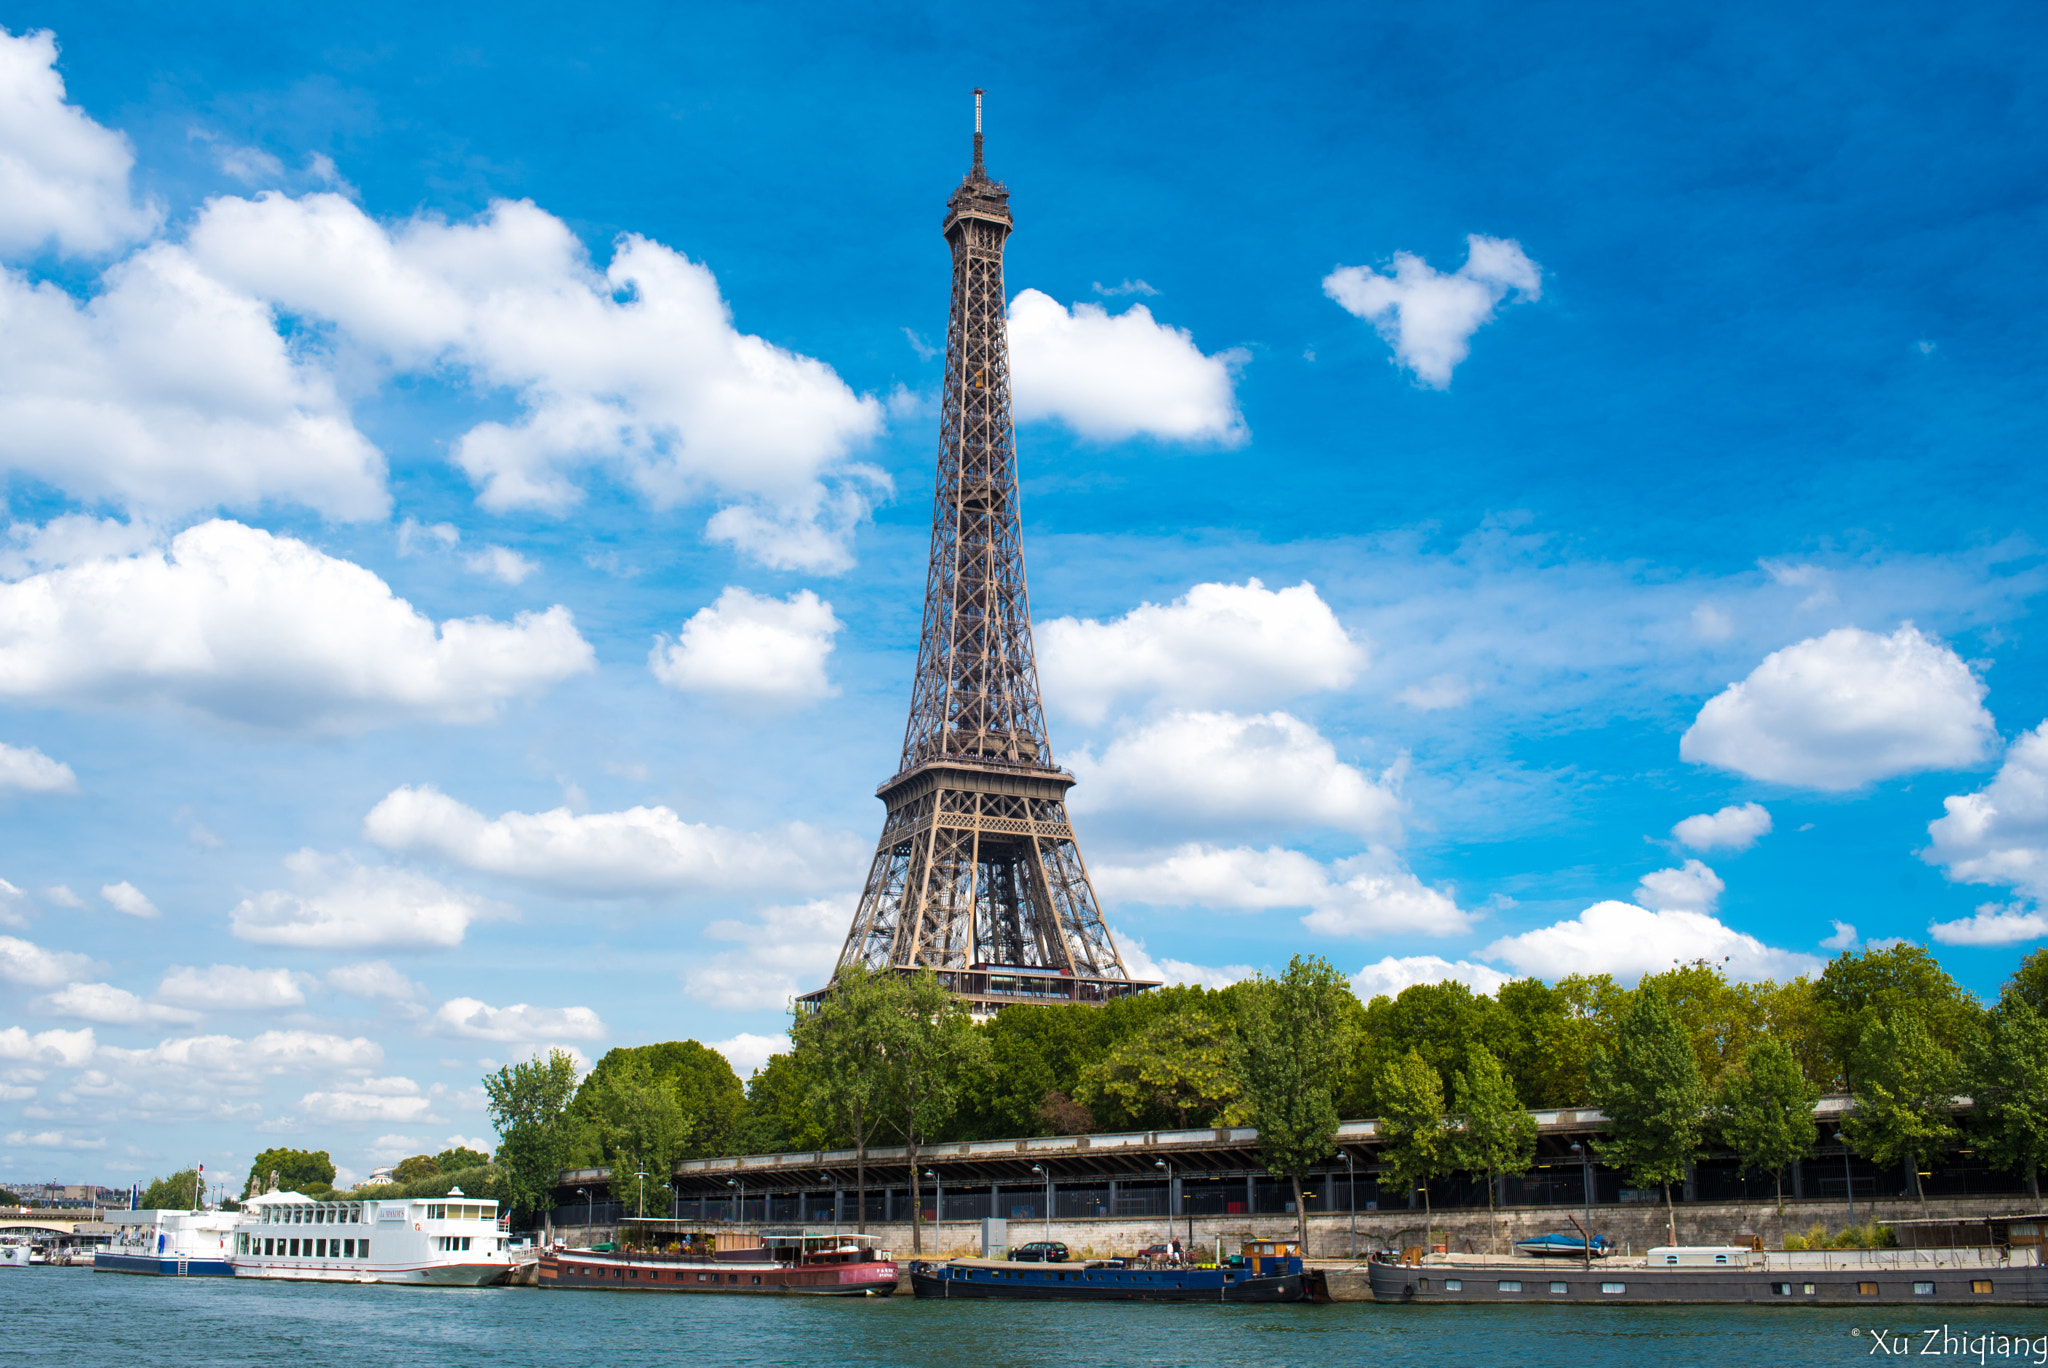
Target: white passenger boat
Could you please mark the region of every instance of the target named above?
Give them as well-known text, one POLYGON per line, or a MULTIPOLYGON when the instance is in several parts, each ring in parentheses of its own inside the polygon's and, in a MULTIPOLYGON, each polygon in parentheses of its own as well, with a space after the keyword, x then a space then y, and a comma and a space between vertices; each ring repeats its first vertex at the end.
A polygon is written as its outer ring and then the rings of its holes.
POLYGON ((319 1200, 294 1192, 272 1192, 248 1200, 236 1228, 231 1257, 235 1277, 448 1286, 484 1286, 504 1281, 517 1264, 496 1201, 466 1197, 457 1188, 444 1197, 372 1200, 319 1200))
POLYGON ((30 1246, 26 1241, 14 1238, 0 1240, 0 1268, 27 1268, 30 1263, 30 1246))
POLYGON ((234 1271, 228 1258, 239 1218, 234 1212, 143 1209, 107 1211, 102 1220, 116 1229, 113 1239, 93 1253, 93 1270, 159 1276, 231 1276, 234 1271))

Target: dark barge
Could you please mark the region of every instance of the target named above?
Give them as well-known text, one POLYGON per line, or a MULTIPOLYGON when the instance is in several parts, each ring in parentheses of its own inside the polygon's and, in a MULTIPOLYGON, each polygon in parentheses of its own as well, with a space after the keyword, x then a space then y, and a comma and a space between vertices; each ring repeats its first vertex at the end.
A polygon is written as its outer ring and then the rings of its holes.
POLYGON ((2048 1306, 2048 1270, 2033 1259, 2033 1251, 1889 1250, 1860 1255, 1760 1253, 1744 1249, 1653 1249, 1644 1259, 1609 1259, 1577 1268, 1529 1259, 1467 1262, 1414 1262, 1379 1256, 1366 1265, 1374 1300, 1379 1303, 1705 1305, 2048 1306))
POLYGON ((1031 1263, 969 1258, 911 1266, 913 1295, 920 1298, 1143 1302, 1284 1303, 1329 1300, 1318 1274, 1305 1268, 1297 1245, 1270 1241, 1248 1241, 1238 1264, 1203 1266, 1119 1260, 1092 1260, 1081 1263, 1031 1263))

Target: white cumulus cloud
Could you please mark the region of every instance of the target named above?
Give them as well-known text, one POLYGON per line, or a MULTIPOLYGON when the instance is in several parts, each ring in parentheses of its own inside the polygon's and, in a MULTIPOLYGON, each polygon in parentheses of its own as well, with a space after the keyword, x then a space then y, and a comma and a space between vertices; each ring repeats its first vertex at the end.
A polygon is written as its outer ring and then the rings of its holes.
POLYGON ((1142 434, 1172 441, 1202 441, 1236 445, 1248 436, 1235 402, 1235 373, 1250 357, 1239 348, 1205 356, 1187 331, 1156 322, 1146 305, 1135 304, 1122 314, 1111 315, 1100 305, 1077 301, 1071 311, 1043 292, 1026 288, 1009 305, 1009 331, 1015 411, 1018 421, 1057 420, 1091 440, 1116 441, 1142 434))
POLYGON ((1098 889, 1107 900, 1167 906, 1199 906, 1247 909, 1308 908, 1303 923, 1320 934, 1350 936, 1395 933, 1446 935, 1469 930, 1473 916, 1458 907, 1452 893, 1426 885, 1390 851, 1380 847, 1327 866, 1300 852, 1277 847, 1259 849, 1191 843, 1142 865, 1102 864, 1091 870, 1098 889))
POLYGON ((32 1034, 19 1026, 0 1030, 0 1060, 77 1067, 92 1059, 97 1047, 94 1033, 90 1027, 72 1031, 54 1029, 32 1034))
POLYGON ((493 820, 429 785, 397 788, 365 815, 364 836, 386 849, 431 855, 471 869, 588 895, 622 895, 704 889, 756 891, 771 889, 810 890, 838 885, 861 861, 862 843, 847 833, 825 831, 795 823, 772 833, 749 833, 683 821, 673 810, 661 806, 579 815, 565 807, 539 813, 506 812, 493 820))
POLYGON ((404 1124, 434 1119, 428 1116, 432 1104, 412 1079, 395 1077, 365 1079, 334 1089, 309 1092, 300 1099, 299 1108, 311 1119, 340 1124, 372 1122, 404 1124))
POLYGON ((167 549, 64 566, 0 587, 0 696, 36 702, 163 700, 234 720, 263 725, 345 730, 413 717, 470 723, 489 719, 506 698, 533 694, 594 665, 594 655, 564 606, 520 615, 510 624, 484 618, 450 619, 437 627, 368 570, 291 539, 222 519, 182 531, 167 549))
POLYGON ((1618 901, 1603 901, 1588 908, 1577 917, 1514 936, 1499 938, 1479 953, 1487 960, 1504 960, 1522 974, 1550 979, 1571 975, 1607 973, 1627 982, 1697 960, 1713 962, 1732 980, 1786 979, 1819 973, 1825 962, 1814 956, 1773 948, 1701 911, 1653 910, 1618 901))
POLYGON ((1077 752, 1070 763, 1082 781, 1073 793, 1076 811, 1126 814, 1198 828, 1323 826, 1368 837, 1390 838, 1397 833, 1403 804, 1394 787, 1399 771, 1373 778, 1338 759, 1334 746, 1310 725, 1284 712, 1248 716, 1225 712, 1173 712, 1115 737, 1097 757, 1089 748, 1077 752))
POLYGON ((855 899, 850 895, 764 909, 750 921, 722 920, 712 922, 703 933, 708 940, 732 944, 736 948, 698 957, 683 975, 686 992, 694 999, 728 1011, 787 1009, 792 996, 825 986, 851 924, 855 899))
POLYGON ((154 995, 160 1001, 178 1006, 212 1011, 273 1009, 303 1005, 306 1000, 297 974, 282 968, 258 969, 216 963, 203 970, 195 967, 175 966, 167 971, 154 995))
POLYGON ((0 742, 0 791, 10 790, 27 793, 76 793, 78 788, 75 775, 69 765, 53 760, 34 747, 18 748, 0 742))
POLYGON ((408 978, 387 961, 377 960, 340 966, 328 971, 324 978, 330 987, 354 997, 369 1000, 387 1000, 403 1003, 415 1002, 425 996, 424 987, 408 978))
POLYGON ((737 586, 725 588, 713 604, 699 610, 685 623, 674 640, 659 634, 649 655, 649 667, 663 684, 680 691, 719 695, 745 705, 770 708, 800 706, 838 693, 827 676, 827 661, 841 625, 830 605, 808 589, 781 600, 753 594, 737 586))
POLYGON ((364 866, 347 857, 330 856, 309 849, 297 852, 284 861, 297 886, 291 890, 266 890, 242 901, 230 913, 231 931, 237 938, 254 943, 317 949, 444 948, 460 945, 472 922, 506 914, 504 908, 413 871, 364 866))
POLYGON ((31 942, 14 937, 0 936, 0 979, 30 987, 46 988, 74 980, 90 970, 92 962, 89 956, 46 949, 31 942))
POLYGON ((1410 986, 1459 981, 1480 995, 1490 995, 1514 977, 1485 965, 1463 960, 1451 961, 1435 956, 1388 957, 1363 967, 1351 977, 1352 987, 1361 1001, 1369 1002, 1376 996, 1397 996, 1410 986))
POLYGON ((1208 966, 1163 956, 1155 958, 1149 954, 1143 942, 1133 937, 1117 936, 1116 944, 1130 976, 1135 980, 1218 989, 1255 977, 1257 970, 1249 965, 1208 966))
POLYGON ((344 1037, 322 1032, 295 1029, 265 1031, 247 1040, 220 1034, 167 1039, 147 1048, 100 1047, 99 1056, 107 1064, 144 1077, 162 1069, 180 1074, 236 1078, 252 1074, 361 1071, 375 1068, 384 1060, 381 1046, 365 1037, 344 1037))
POLYGON ((588 1007, 544 1008, 520 1004, 498 1008, 473 998, 461 997, 444 1002, 434 1014, 434 1022, 445 1032, 461 1037, 502 1042, 530 1042, 551 1039, 593 1040, 604 1037, 606 1028, 596 1012, 588 1007))
POLYGON ((471 571, 488 576, 508 585, 518 586, 539 569, 538 564, 505 547, 488 544, 479 551, 466 557, 464 563, 471 571))
POLYGON ((160 217, 155 207, 134 204, 129 184, 134 157, 126 137, 95 122, 78 107, 66 102, 64 82, 56 70, 57 48, 54 35, 46 30, 14 36, 0 27, 0 254, 26 254, 52 242, 67 254, 101 254, 152 232, 160 217))
POLYGON ((1943 922, 1932 922, 1929 929, 1933 939, 1942 944, 1990 946, 2048 938, 2048 917, 2037 908, 2019 905, 2007 906, 1988 904, 1978 908, 1971 917, 1943 922))
POLYGON ((706 497, 726 505, 707 530, 768 564, 827 570, 850 565, 845 538, 888 479, 850 455, 881 429, 882 405, 853 392, 828 366, 737 330, 710 269, 658 243, 630 233, 617 239, 609 265, 599 271, 570 227, 529 202, 497 201, 479 218, 455 223, 424 215, 396 224, 380 224, 339 194, 270 195, 212 200, 191 231, 191 251, 215 276, 290 312, 333 322, 346 342, 393 368, 414 371, 460 366, 477 384, 511 393, 522 410, 514 422, 482 421, 457 440, 453 454, 488 508, 565 511, 582 497, 581 470, 604 466, 658 507, 706 497))
POLYGON ((50 1013, 108 1024, 178 1023, 189 1024, 200 1019, 196 1012, 149 1002, 132 993, 109 984, 80 982, 71 984, 39 1001, 39 1006, 50 1013))
POLYGON ((15 470, 85 501, 108 501, 160 521, 223 505, 250 510, 271 502, 297 503, 332 518, 358 521, 383 517, 389 510, 383 455, 355 428, 332 377, 311 351, 295 351, 277 332, 269 305, 211 279, 181 247, 158 243, 108 269, 91 296, 81 301, 50 282, 34 283, 10 272, 0 276, 0 470, 15 470))
POLYGON ((1772 830, 1772 820, 1768 811, 1760 804, 1750 803, 1726 806, 1713 813, 1695 814, 1676 823, 1671 830, 1672 837, 1691 849, 1705 851, 1722 848, 1740 852, 1748 849, 1772 830))
POLYGON ((1448 388, 1454 368, 1468 357, 1472 334, 1493 318, 1497 306, 1514 293, 1526 301, 1541 298, 1541 271, 1515 240, 1468 235, 1468 260, 1454 273, 1440 273, 1420 257, 1407 252, 1395 252, 1390 275, 1365 267, 1340 267, 1322 281, 1325 294, 1354 316, 1370 321, 1394 351, 1396 361, 1430 388, 1448 388))
POLYGON ((1887 637, 1856 628, 1840 628, 1769 654, 1748 676, 1708 701, 1681 740, 1681 758, 1765 780, 1826 791, 1847 791, 1887 777, 1920 771, 1969 767, 1983 759, 1997 738, 1991 715, 1983 708, 1984 685, 1951 649, 1907 624, 1887 637))
POLYGON ((161 915, 159 910, 149 898, 130 882, 123 881, 103 886, 100 890, 101 897, 118 911, 126 915, 143 919, 154 919, 161 915))
POLYGON ((707 1042, 708 1047, 724 1055, 736 1073, 744 1080, 765 1064, 772 1055, 789 1051, 790 1043, 786 1035, 766 1035, 751 1033, 740 1033, 726 1040, 707 1042))
POLYGON ((1088 722, 1100 721, 1118 697, 1157 698, 1179 706, 1262 705, 1307 693, 1347 687, 1367 663, 1367 651, 1350 637, 1311 583, 1270 591, 1255 577, 1244 584, 1202 583, 1167 605, 1144 603, 1111 622, 1057 617, 1038 628, 1044 694, 1051 704, 1088 722))
POLYGON ((1944 868, 1949 878, 1960 882, 2011 886, 2038 900, 2048 896, 2048 722, 2016 739, 1994 779, 1978 792, 1944 798, 1945 816, 1928 824, 1932 842, 1921 857, 1944 868))
POLYGON ((1659 870, 1644 876, 1635 892, 1636 902, 1656 910, 1678 910, 1713 913, 1726 884, 1710 867, 1696 859, 1687 859, 1681 867, 1659 870))

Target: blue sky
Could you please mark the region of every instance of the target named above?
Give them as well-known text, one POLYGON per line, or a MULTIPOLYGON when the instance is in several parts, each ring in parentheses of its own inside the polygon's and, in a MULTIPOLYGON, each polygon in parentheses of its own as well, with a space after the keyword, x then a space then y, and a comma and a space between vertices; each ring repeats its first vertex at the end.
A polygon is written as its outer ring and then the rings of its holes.
POLYGON ((871 792, 897 758, 920 606, 948 273, 940 208, 967 165, 971 88, 988 88, 989 165, 1014 194, 1009 270, 1031 585, 1055 743, 1112 927, 1140 970, 1214 984, 1315 950, 1376 991, 1431 978, 1651 969, 1705 955, 1748 977, 1807 971, 1836 947, 1912 937, 1983 994, 2046 937, 2048 661, 2031 630, 2043 580, 2042 94, 2030 8, 1311 7, 858 7, 347 9, 15 4, 0 14, 0 834, 0 1173, 123 1182, 198 1161, 232 1171, 272 1143, 330 1149, 345 1171, 487 1134, 477 1077, 533 1050, 699 1037, 750 1070, 836 952, 882 816, 871 792))

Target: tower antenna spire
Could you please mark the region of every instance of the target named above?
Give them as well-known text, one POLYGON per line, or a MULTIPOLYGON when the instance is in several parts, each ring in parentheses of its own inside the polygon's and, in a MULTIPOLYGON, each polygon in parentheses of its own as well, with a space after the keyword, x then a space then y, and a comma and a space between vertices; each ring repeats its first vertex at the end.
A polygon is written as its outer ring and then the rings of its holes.
POLYGON ((973 173, 978 177, 984 174, 982 112, 983 89, 978 88, 974 90, 975 117, 974 122, 973 173))

